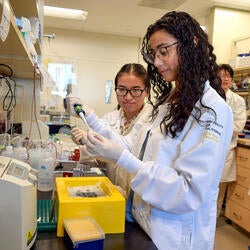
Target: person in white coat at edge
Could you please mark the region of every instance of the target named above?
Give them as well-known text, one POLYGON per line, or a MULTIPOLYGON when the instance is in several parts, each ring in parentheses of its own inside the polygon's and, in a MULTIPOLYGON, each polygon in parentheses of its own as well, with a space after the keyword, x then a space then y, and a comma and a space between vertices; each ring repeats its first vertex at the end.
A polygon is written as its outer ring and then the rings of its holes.
POLYGON ((222 208, 223 204, 229 184, 236 180, 236 150, 238 137, 238 133, 242 131, 245 125, 247 117, 246 112, 246 106, 245 101, 242 97, 230 90, 233 82, 234 72, 232 68, 229 64, 220 64, 219 67, 219 75, 221 79, 221 85, 226 94, 226 100, 227 104, 231 107, 233 114, 233 134, 231 140, 230 146, 229 146, 221 178, 219 188, 219 192, 217 204, 217 217, 223 214, 222 208))
MULTIPOLYGON (((132 212, 135 219, 151 238, 159 250, 213 250, 216 222, 218 187, 228 147, 232 136, 233 124, 232 110, 221 96, 225 97, 225 93, 221 88, 216 57, 213 53, 213 47, 208 41, 208 36, 201 28, 198 22, 185 12, 172 12, 167 13, 149 27, 142 43, 142 56, 148 64, 148 72, 152 88, 156 95, 153 112, 157 119, 161 116, 161 125, 152 127, 142 162, 127 150, 117 134, 111 133, 109 139, 93 131, 89 132, 87 136, 86 150, 91 157, 114 162, 134 175, 131 184, 134 194, 132 212), (175 81, 175 87, 171 92, 170 81, 175 81)), ((88 113, 86 117, 89 124, 95 124, 95 118, 88 113)), ((145 136, 142 127, 140 132, 145 136)))
MULTIPOLYGON (((146 125, 147 123, 150 124, 150 115, 152 111, 152 106, 146 102, 150 94, 150 85, 147 72, 143 65, 136 63, 129 63, 122 66, 116 75, 114 81, 114 85, 118 104, 120 108, 106 114, 100 119, 98 121, 98 126, 92 126, 97 132, 104 135, 108 127, 119 134, 126 137, 130 137, 131 152, 137 152, 137 148, 141 147, 139 142, 137 142, 137 134, 141 127, 146 125), (132 145, 135 145, 134 149, 132 145)), ((129 192, 132 175, 124 169, 113 163, 107 163, 104 167, 106 170, 106 174, 115 186, 116 185, 126 199, 129 192)), ((75 143, 80 144, 79 140, 83 137, 85 138, 86 132, 76 127, 71 130, 72 138, 75 143)), ((68 105, 72 107, 74 103, 82 103, 81 99, 70 94, 67 98, 68 105)), ((80 150, 81 159, 88 159, 85 155, 85 148, 80 146, 81 152, 80 150)), ((127 221, 134 221, 127 213, 127 221)), ((74 111, 70 113, 74 113, 74 111)))

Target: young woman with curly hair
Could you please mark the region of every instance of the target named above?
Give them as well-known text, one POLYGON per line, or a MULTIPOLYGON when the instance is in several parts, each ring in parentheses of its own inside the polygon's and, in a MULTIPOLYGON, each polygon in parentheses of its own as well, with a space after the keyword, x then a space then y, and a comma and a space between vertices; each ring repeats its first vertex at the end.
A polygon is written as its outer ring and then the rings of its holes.
MULTIPOLYGON (((173 11, 166 14, 154 23, 148 27, 142 46, 142 55, 148 66, 148 72, 155 99, 153 116, 155 119, 150 131, 143 158, 141 161, 123 147, 117 144, 117 138, 107 138, 93 132, 88 134, 88 140, 86 146, 87 151, 90 156, 115 162, 134 175, 130 188, 134 191, 132 212, 135 220, 153 240, 158 249, 163 250, 213 250, 216 222, 216 210, 219 182, 223 167, 228 146, 232 135, 233 119, 231 109, 221 96, 225 96, 220 86, 220 81, 217 76, 218 68, 212 46, 209 42, 206 34, 201 28, 198 22, 185 12, 177 12, 173 11), (173 89, 171 82, 176 83, 173 89)), ((141 134, 146 135, 141 127, 141 134)))

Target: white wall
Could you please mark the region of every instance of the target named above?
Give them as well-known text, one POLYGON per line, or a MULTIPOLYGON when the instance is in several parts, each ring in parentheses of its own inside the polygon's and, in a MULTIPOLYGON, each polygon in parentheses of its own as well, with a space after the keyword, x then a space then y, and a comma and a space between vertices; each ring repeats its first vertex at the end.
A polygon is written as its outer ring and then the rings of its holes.
MULTIPOLYGON (((97 112, 100 117, 109 111, 113 110, 116 106, 116 98, 113 90, 111 104, 105 104, 105 86, 106 80, 113 80, 117 72, 123 64, 131 62, 139 62, 144 64, 139 53, 139 48, 141 44, 140 38, 83 32, 79 31, 45 28, 44 34, 49 34, 56 33, 55 39, 49 39, 45 37, 43 40, 43 60, 45 64, 49 62, 64 63, 70 63, 74 64, 78 80, 78 85, 73 87, 73 94, 78 96, 97 112)), ((212 9, 211 14, 207 19, 209 34, 209 38, 214 47, 218 63, 227 63, 230 58, 237 54, 232 54, 232 40, 241 37, 250 35, 250 30, 248 26, 250 22, 250 12, 224 8, 216 7, 212 9)), ((249 52, 249 40, 237 44, 237 53, 249 52)))
POLYGON ((64 63, 73 63, 76 70, 78 81, 77 86, 73 86, 73 94, 78 96, 97 112, 97 114, 101 116, 115 108, 117 104, 113 89, 112 100, 112 104, 105 104, 105 88, 106 80, 114 80, 115 75, 123 64, 131 62, 137 62, 141 61, 139 54, 140 39, 135 37, 126 37, 93 33, 89 33, 77 31, 54 29, 45 29, 44 34, 56 33, 55 39, 49 39, 45 37, 43 41, 43 60, 45 64, 49 62, 64 63))
POLYGON ((250 20, 250 11, 243 11, 232 9, 223 8, 215 7, 211 15, 213 19, 213 27, 210 27, 210 31, 212 28, 212 43, 215 49, 214 51, 217 57, 218 63, 228 63, 228 61, 231 57, 235 57, 238 53, 249 52, 250 48, 250 40, 246 40, 241 42, 237 44, 236 52, 232 47, 232 41, 239 38, 249 36, 250 38, 250 30, 249 26, 250 20))

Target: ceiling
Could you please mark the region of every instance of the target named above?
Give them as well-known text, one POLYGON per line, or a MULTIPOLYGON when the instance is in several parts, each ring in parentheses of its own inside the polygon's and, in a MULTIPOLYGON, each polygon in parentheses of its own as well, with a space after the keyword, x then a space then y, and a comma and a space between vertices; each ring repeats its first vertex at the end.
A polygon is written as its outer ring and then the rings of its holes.
POLYGON ((173 10, 184 11, 189 13, 199 21, 201 25, 205 25, 205 20, 213 6, 217 6, 240 9, 250 11, 250 0, 69 0, 44 0, 46 6, 47 5, 67 8, 82 9, 89 12, 86 21, 72 21, 64 19, 57 19, 53 17, 44 17, 44 22, 45 32, 47 27, 70 29, 109 34, 132 36, 140 37, 144 35, 147 27, 157 19, 168 11, 173 10))

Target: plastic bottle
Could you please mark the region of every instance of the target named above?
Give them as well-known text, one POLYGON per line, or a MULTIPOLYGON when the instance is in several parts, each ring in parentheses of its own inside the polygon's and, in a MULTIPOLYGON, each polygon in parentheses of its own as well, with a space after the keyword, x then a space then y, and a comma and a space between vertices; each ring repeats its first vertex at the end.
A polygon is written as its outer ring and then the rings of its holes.
POLYGON ((38 190, 41 191, 49 191, 53 190, 54 186, 54 175, 55 161, 49 152, 45 152, 43 156, 43 158, 40 164, 40 166, 38 170, 38 190))
POLYGON ((15 147, 14 150, 13 154, 13 158, 17 159, 21 161, 26 162, 28 161, 28 157, 26 148, 24 147, 15 147))
POLYGON ((11 146, 6 146, 5 150, 2 151, 1 155, 7 157, 13 157, 13 147, 11 146))
POLYGON ((39 169, 41 160, 43 159, 43 150, 40 148, 36 149, 30 149, 29 152, 29 163, 31 167, 37 170, 39 169))

